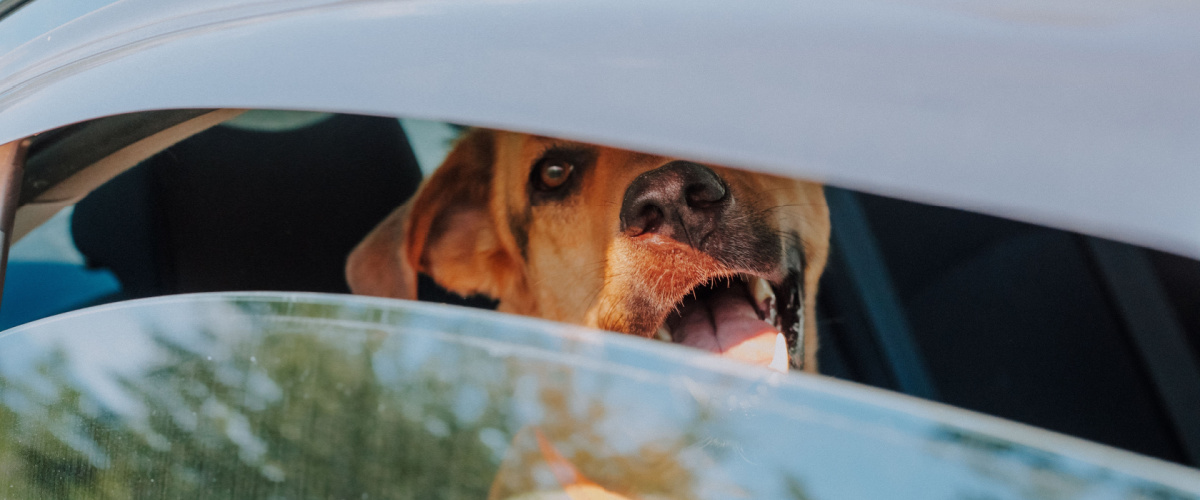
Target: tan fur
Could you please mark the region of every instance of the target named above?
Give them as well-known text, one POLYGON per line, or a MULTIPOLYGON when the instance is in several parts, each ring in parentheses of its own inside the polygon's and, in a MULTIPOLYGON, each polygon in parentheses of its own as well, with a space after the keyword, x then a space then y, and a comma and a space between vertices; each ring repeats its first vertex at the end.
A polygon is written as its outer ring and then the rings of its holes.
MULTIPOLYGON (((686 245, 665 238, 633 239, 621 235, 619 214, 625 190, 637 176, 675 159, 516 133, 478 129, 465 134, 442 165, 410 201, 387 218, 354 250, 347 263, 347 278, 354 293, 416 299, 416 273, 425 273, 445 288, 463 295, 484 294, 499 300, 498 310, 622 332, 648 336, 646 324, 660 322, 684 293, 713 276, 734 274, 709 256, 686 245), (558 203, 531 206, 527 185, 533 165, 550 146, 577 145, 598 152, 594 167, 583 176, 579 193, 558 203), (524 231, 526 244, 522 252, 519 233, 524 231)), ((750 213, 757 214, 774 229, 793 231, 801 236, 806 265, 804 280, 805 333, 804 368, 816 370, 815 294, 828 251, 829 215, 820 184, 709 165, 725 182, 750 213)))

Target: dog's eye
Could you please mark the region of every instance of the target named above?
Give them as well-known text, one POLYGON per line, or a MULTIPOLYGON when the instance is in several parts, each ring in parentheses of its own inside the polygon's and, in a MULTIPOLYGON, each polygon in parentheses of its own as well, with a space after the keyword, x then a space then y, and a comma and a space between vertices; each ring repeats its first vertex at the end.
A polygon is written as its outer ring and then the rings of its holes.
POLYGON ((538 159, 532 163, 527 183, 531 205, 540 205, 546 203, 561 202, 579 191, 581 183, 589 169, 595 164, 598 153, 592 148, 580 145, 567 144, 552 146, 546 149, 538 159))
POLYGON ((538 165, 539 172, 538 177, 540 181, 538 187, 545 190, 551 190, 556 189, 564 185, 569 178, 574 168, 572 164, 560 161, 545 161, 538 165))

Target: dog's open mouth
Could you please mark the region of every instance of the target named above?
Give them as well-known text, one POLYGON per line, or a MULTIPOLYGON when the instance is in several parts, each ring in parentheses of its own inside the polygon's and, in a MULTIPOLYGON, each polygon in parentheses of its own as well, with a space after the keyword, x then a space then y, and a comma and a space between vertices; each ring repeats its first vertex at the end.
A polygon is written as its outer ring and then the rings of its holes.
POLYGON ((790 354, 799 347, 802 310, 797 282, 794 273, 777 285, 761 277, 746 275, 713 278, 692 289, 678 302, 659 327, 656 334, 658 339, 700 348, 729 357, 740 359, 748 362, 786 369, 790 354))

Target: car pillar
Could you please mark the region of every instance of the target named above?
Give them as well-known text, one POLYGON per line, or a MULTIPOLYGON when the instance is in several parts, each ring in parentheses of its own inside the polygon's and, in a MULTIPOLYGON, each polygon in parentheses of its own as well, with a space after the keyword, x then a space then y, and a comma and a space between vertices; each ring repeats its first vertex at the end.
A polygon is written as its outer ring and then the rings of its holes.
POLYGON ((26 138, 0 145, 0 239, 0 300, 3 296, 3 288, 16 211, 17 210, 24 171, 25 158, 30 139, 26 138))

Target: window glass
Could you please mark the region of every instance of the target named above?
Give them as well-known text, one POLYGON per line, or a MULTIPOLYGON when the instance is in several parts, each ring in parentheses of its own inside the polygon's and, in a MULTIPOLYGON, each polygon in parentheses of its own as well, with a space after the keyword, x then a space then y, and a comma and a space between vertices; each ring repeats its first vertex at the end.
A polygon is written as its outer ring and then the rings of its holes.
POLYGON ((1025 499, 1198 498, 1185 473, 1156 463, 1096 454, 1095 448, 1021 428, 980 421, 972 416, 830 381, 790 379, 762 371, 699 364, 670 347, 533 320, 430 305, 326 295, 228 293, 154 299, 115 305, 22 328, 0 338, 0 456, 6 494, 14 498, 108 498, 113 491, 131 498, 471 498, 508 499, 735 498, 908 499, 953 498, 1025 499))

